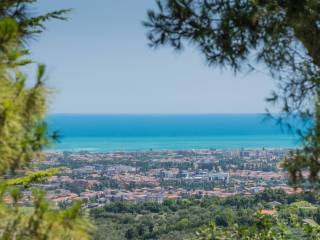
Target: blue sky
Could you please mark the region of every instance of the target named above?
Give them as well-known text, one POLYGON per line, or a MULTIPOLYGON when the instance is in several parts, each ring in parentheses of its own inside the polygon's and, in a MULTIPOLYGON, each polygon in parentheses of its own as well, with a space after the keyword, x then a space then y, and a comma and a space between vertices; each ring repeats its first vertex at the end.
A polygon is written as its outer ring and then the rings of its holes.
POLYGON ((48 24, 48 29, 38 40, 31 43, 32 58, 47 65, 49 78, 48 84, 55 89, 50 101, 50 113, 166 113, 170 114, 189 113, 252 113, 263 112, 268 105, 264 100, 275 86, 274 81, 264 74, 258 73, 247 74, 243 73, 236 76, 229 70, 214 69, 207 66, 199 52, 190 47, 181 53, 177 53, 169 48, 163 48, 156 50, 151 49, 147 46, 146 31, 140 23, 146 18, 146 10, 155 5, 153 0, 97 0, 93 1, 83 0, 42 0, 33 11, 39 13, 60 8, 73 8, 68 22, 56 22, 48 24))

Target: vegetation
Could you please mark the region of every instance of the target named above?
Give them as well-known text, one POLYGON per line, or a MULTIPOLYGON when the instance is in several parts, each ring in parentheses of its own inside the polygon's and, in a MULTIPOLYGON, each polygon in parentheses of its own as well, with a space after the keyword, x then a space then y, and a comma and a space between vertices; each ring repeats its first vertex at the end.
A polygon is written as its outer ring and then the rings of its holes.
POLYGON ((57 137, 56 133, 48 134, 46 124, 44 120, 48 90, 45 85, 45 65, 38 64, 37 76, 33 84, 21 70, 21 68, 34 63, 28 57, 29 52, 26 43, 39 34, 45 29, 44 22, 54 19, 64 19, 68 10, 60 10, 37 16, 33 15, 31 9, 36 0, 2 0, 0 4, 0 178, 0 214, 1 218, 0 229, 0 239, 87 239, 89 223, 81 214, 80 208, 81 204, 77 203, 67 210, 59 211, 46 201, 44 191, 37 189, 32 189, 31 203, 30 207, 20 207, 20 201, 23 196, 22 191, 28 190, 30 183, 38 182, 56 173, 57 169, 35 172, 28 171, 28 165, 35 160, 41 160, 43 148, 49 146, 50 142, 57 137))
MULTIPOLYGON (((158 12, 150 11, 145 26, 150 29, 149 33, 150 45, 156 47, 167 44, 178 50, 182 48, 185 41, 198 47, 210 65, 228 66, 237 72, 247 67, 253 71, 253 63, 263 63, 269 70, 272 76, 279 79, 279 91, 273 93, 269 101, 281 104, 284 117, 314 118, 313 126, 308 133, 301 133, 305 137, 304 148, 293 153, 284 164, 291 174, 293 182, 312 183, 311 187, 318 186, 320 167, 319 159, 320 119, 319 94, 320 64, 320 46, 318 42, 320 35, 320 2, 316 0, 295 1, 291 0, 234 0, 230 1, 222 0, 158 0, 158 12), (308 182, 303 177, 302 170, 309 170, 308 182)), ((44 191, 34 188, 30 190, 30 183, 41 182, 46 178, 57 173, 59 169, 31 172, 28 167, 34 161, 40 161, 43 157, 42 150, 58 137, 57 132, 49 133, 45 119, 48 91, 45 82, 46 76, 44 64, 38 64, 36 78, 30 81, 22 71, 24 67, 35 63, 28 58, 29 51, 26 43, 45 30, 45 22, 55 19, 65 20, 68 10, 60 10, 36 16, 30 10, 37 0, 2 0, 0 4, 0 219, 0 239, 88 239, 91 225, 81 210, 81 203, 75 203, 71 207, 61 210, 47 202, 44 191), (29 206, 21 206, 21 201, 25 190, 31 191, 29 206)), ((319 196, 305 194, 289 196, 280 191, 267 191, 252 197, 235 196, 224 199, 196 196, 189 199, 177 200, 166 200, 162 203, 151 202, 140 204, 134 204, 123 202, 113 202, 101 209, 92 210, 91 215, 95 220, 98 228, 94 239, 169 239, 320 239, 320 219, 319 196)), ((134 164, 146 170, 151 167, 142 161, 134 164)), ((153 163, 165 167, 177 167, 169 163, 153 163)), ((105 178, 105 185, 111 186, 115 184, 105 178)), ((180 169, 190 168, 189 164, 181 164, 180 169)), ((69 186, 75 193, 82 190, 69 186)))
POLYGON ((298 129, 298 133, 304 137, 304 148, 300 151, 293 152, 291 156, 287 158, 284 165, 290 173, 294 183, 312 182, 314 187, 319 178, 320 165, 319 160, 319 110, 318 102, 320 81, 320 46, 318 42, 320 35, 320 2, 316 0, 305 0, 301 1, 287 0, 280 1, 276 0, 267 1, 263 0, 208 0, 204 1, 194 0, 158 0, 157 10, 149 10, 148 19, 144 24, 149 30, 148 35, 151 47, 158 47, 164 45, 168 45, 179 51, 187 44, 194 46, 203 54, 209 65, 227 67, 233 69, 236 73, 245 69, 254 70, 259 66, 266 66, 272 77, 279 79, 279 88, 266 100, 281 106, 282 114, 278 119, 280 123, 285 123, 292 127, 294 122, 293 118, 301 118, 309 122, 311 117, 314 123, 309 132, 304 132, 298 129), (302 173, 303 169, 310 172, 309 177, 305 179, 302 173))
POLYGON ((153 202, 138 204, 134 204, 123 202, 113 202, 101 209, 95 209, 91 211, 91 214, 96 221, 97 229, 94 239, 209 239, 276 239, 320 239, 319 230, 320 217, 319 198, 311 194, 287 195, 281 191, 268 191, 250 197, 242 196, 238 196, 230 197, 225 199, 208 197, 201 198, 196 196, 188 199, 180 200, 165 200, 162 204, 153 202))

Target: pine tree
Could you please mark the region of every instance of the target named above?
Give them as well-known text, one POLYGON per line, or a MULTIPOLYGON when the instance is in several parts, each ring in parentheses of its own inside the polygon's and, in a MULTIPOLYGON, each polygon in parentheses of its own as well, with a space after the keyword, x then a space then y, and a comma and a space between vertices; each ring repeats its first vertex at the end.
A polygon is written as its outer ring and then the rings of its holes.
POLYGON ((313 118, 313 129, 308 132, 296 129, 303 139, 303 151, 293 152, 285 164, 291 174, 293 182, 318 181, 320 168, 319 157, 319 138, 314 135, 317 131, 319 119, 318 106, 318 96, 320 85, 320 0, 303 0, 299 1, 291 0, 157 0, 157 9, 148 11, 148 19, 143 23, 148 29, 148 36, 151 48, 168 45, 179 51, 187 44, 196 47, 203 55, 210 66, 221 66, 233 69, 235 73, 245 70, 255 70, 256 66, 265 66, 273 78, 278 79, 279 88, 266 100, 281 107, 282 113, 277 118, 278 122, 292 128, 296 119, 304 119, 308 125, 313 118), (305 170, 309 172, 309 178, 304 179, 300 173, 305 170))
POLYGON ((39 64, 34 85, 30 87, 29 80, 21 69, 26 65, 35 64, 28 57, 29 52, 27 46, 28 41, 36 37, 45 29, 45 22, 54 19, 66 20, 65 15, 70 10, 59 10, 35 17, 30 10, 36 0, 1 0, 0 5, 0 220, 0 239, 88 239, 89 222, 81 212, 81 203, 76 203, 67 210, 58 210, 47 201, 43 190, 30 188, 31 183, 40 182, 59 171, 58 169, 32 172, 29 168, 30 162, 39 161, 45 157, 42 152, 58 135, 54 133, 49 136, 45 118, 48 90, 45 83, 45 65, 39 64), (21 206, 22 195, 21 191, 27 189, 32 190, 32 207, 25 207, 21 206))

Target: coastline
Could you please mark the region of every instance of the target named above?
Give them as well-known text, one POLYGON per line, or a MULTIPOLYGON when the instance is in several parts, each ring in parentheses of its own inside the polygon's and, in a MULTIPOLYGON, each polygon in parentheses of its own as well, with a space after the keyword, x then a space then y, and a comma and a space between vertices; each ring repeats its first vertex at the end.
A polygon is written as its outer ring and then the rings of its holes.
POLYGON ((86 138, 68 138, 62 139, 60 143, 54 145, 48 150, 57 151, 74 151, 110 152, 123 151, 129 152, 132 151, 167 151, 215 149, 229 150, 246 148, 247 149, 260 149, 264 148, 269 149, 275 149, 298 148, 300 145, 298 140, 293 138, 293 136, 289 135, 261 136, 251 135, 249 136, 227 136, 193 137, 129 137, 107 138, 100 137, 96 138, 92 137, 86 138))
POLYGON ((62 153, 83 154, 119 154, 123 153, 125 154, 146 153, 156 153, 161 154, 161 153, 165 154, 170 153, 195 153, 216 152, 230 152, 251 151, 257 151, 255 152, 264 151, 280 151, 287 152, 298 149, 298 147, 294 148, 292 147, 274 148, 259 147, 255 148, 236 148, 214 149, 215 148, 207 149, 167 149, 155 150, 151 149, 147 150, 125 150, 103 151, 93 151, 89 149, 79 149, 69 150, 49 149, 45 150, 44 153, 49 154, 62 153))

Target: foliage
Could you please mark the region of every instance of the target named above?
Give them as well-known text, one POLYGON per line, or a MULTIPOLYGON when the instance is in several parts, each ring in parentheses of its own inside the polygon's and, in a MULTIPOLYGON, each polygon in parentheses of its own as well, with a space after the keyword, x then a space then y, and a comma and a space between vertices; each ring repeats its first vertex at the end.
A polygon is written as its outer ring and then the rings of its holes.
POLYGON ((314 195, 311 199, 309 194, 286 195, 283 191, 269 191, 252 196, 235 196, 224 199, 212 197, 206 197, 199 199, 193 197, 188 199, 174 200, 166 200, 162 203, 149 202, 137 204, 124 202, 113 202, 101 208, 91 210, 91 215, 95 220, 97 227, 97 231, 95 232, 94 239, 208 239, 247 239, 245 240, 262 239, 268 240, 275 239, 319 239, 311 236, 319 236, 320 212, 320 200, 318 195, 314 195), (281 200, 281 204, 273 206, 270 204, 281 200), (265 213, 260 210, 268 210, 270 214, 265 213))
MULTIPOLYGON (((5 1, 0 8, 0 92, 0 170, 0 174, 4 174, 9 170, 13 171, 22 168, 32 160, 39 158, 44 147, 49 145, 50 139, 47 133, 47 124, 43 121, 46 108, 46 98, 48 91, 45 85, 45 66, 41 64, 38 67, 37 75, 35 83, 32 87, 27 87, 28 83, 26 75, 21 72, 20 68, 31 63, 31 60, 25 59, 29 51, 21 45, 22 36, 27 36, 25 32, 33 26, 34 31, 28 30, 31 32, 40 32, 36 29, 41 22, 25 24, 35 18, 25 16, 27 7, 22 1, 5 1), (14 18, 23 19, 25 20, 18 21, 14 18), (11 13, 15 18, 10 17, 11 13)), ((54 133, 52 137, 57 137, 54 133)))
MULTIPOLYGON (((306 188, 313 189, 319 189, 319 180, 320 164, 319 160, 320 156, 320 103, 318 99, 316 100, 315 107, 315 119, 314 127, 310 129, 306 136, 304 141, 303 148, 291 152, 285 159, 283 165, 289 172, 292 178, 292 182, 296 185, 302 185, 306 188), (308 177, 305 176, 305 172, 308 172, 308 177)), ((318 93, 317 98, 320 96, 318 93)))
POLYGON ((305 0, 301 1, 287 0, 280 1, 276 0, 233 0, 229 1, 223 0, 157 0, 157 10, 148 10, 148 20, 143 23, 149 30, 148 35, 150 46, 156 47, 168 45, 179 51, 187 44, 194 46, 203 54, 209 65, 214 66, 231 67, 236 73, 242 70, 255 70, 256 66, 266 66, 272 77, 279 79, 279 88, 266 100, 281 106, 282 113, 278 118, 278 122, 292 127, 297 119, 304 119, 310 126, 310 117, 314 119, 315 126, 307 133, 298 128, 298 133, 304 137, 304 149, 293 153, 287 160, 284 166, 291 172, 293 183, 298 183, 301 178, 300 171, 305 170, 310 172, 310 180, 314 183, 318 180, 319 166, 319 136, 318 132, 320 117, 317 109, 320 80, 320 46, 318 42, 320 35, 320 2, 316 0, 305 0))
POLYGON ((29 184, 37 182, 41 182, 45 180, 46 178, 54 175, 60 172, 58 168, 52 168, 47 170, 41 171, 36 171, 30 172, 24 176, 19 178, 14 178, 4 181, 3 182, 4 186, 13 186, 15 185, 27 187, 29 184))
POLYGON ((23 42, 28 40, 41 33, 45 30, 45 22, 54 19, 63 20, 67 20, 66 15, 71 9, 63 9, 50 12, 45 14, 39 15, 34 15, 33 4, 37 3, 37 0, 2 0, 0 6, 0 19, 9 18, 15 21, 17 25, 17 30, 19 34, 19 38, 17 40, 20 44, 23 42))
POLYGON ((39 64, 37 70, 37 75, 33 84, 22 71, 22 67, 29 65, 34 62, 28 59, 28 50, 26 46, 27 41, 43 31, 45 22, 52 19, 65 19, 65 14, 69 10, 60 10, 36 16, 32 12, 32 7, 36 0, 2 0, 0 4, 0 219, 0 239, 35 239, 39 240, 46 239, 89 239, 88 231, 90 225, 87 219, 81 212, 81 203, 76 203, 67 210, 60 210, 47 202, 44 191, 37 189, 30 189, 30 184, 43 181, 47 177, 57 173, 59 169, 31 172, 26 169, 31 161, 40 161, 43 157, 42 150, 50 145, 51 141, 57 139, 57 133, 49 134, 47 125, 44 120, 46 109, 47 96, 49 92, 45 84, 45 65, 39 64), (23 192, 29 192, 33 192, 27 199, 23 192), (25 203, 29 203, 28 208, 25 203))
POLYGON ((10 195, 13 201, 10 206, 6 203, 1 203, 0 210, 1 221, 0 226, 1 239, 71 239, 88 239, 89 237, 87 230, 90 225, 87 219, 79 215, 81 204, 76 202, 72 207, 62 211, 54 208, 52 208, 46 200, 44 191, 37 189, 32 189, 32 201, 33 199, 32 207, 22 207, 19 205, 19 201, 22 195, 20 191, 16 188, 10 188, 10 195))
POLYGON ((257 220, 254 226, 249 227, 245 228, 241 228, 235 225, 228 229, 217 228, 215 224, 211 223, 208 227, 204 227, 197 232, 197 239, 202 240, 207 240, 212 239, 216 240, 233 239, 248 239, 252 240, 256 239, 267 240, 279 240, 292 239, 292 237, 285 225, 281 223, 278 219, 273 219, 272 217, 260 215, 257 220))

